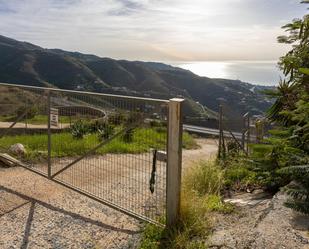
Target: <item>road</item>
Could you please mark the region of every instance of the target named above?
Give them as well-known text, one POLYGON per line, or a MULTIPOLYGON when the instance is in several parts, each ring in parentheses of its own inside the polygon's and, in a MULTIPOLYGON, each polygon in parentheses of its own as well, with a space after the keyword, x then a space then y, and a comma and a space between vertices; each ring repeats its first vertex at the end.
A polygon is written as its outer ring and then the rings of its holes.
MULTIPOLYGON (((191 125, 188 125, 184 124, 183 127, 184 130, 191 132, 202 134, 212 135, 215 136, 219 136, 219 130, 217 129, 203 127, 191 125)), ((242 138, 242 134, 238 132, 233 132, 233 134, 237 139, 241 140, 242 138)), ((225 137, 229 137, 231 138, 232 136, 229 131, 224 131, 224 135, 225 137)))

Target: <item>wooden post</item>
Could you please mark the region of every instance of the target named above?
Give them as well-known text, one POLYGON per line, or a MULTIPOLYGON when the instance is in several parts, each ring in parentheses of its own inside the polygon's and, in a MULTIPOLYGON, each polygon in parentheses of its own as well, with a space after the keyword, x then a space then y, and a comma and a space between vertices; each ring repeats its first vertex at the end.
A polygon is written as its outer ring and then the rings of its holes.
POLYGON ((180 205, 181 183, 182 157, 182 133, 183 129, 182 124, 182 104, 184 99, 174 98, 169 100, 168 123, 168 128, 167 151, 167 209, 166 218, 168 227, 175 225, 179 218, 180 212, 180 205))

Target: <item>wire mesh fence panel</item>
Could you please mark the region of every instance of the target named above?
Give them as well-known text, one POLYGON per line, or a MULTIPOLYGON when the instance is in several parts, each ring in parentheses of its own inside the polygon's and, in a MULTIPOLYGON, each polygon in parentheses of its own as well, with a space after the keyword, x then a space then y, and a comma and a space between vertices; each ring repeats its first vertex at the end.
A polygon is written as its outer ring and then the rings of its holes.
POLYGON ((236 134, 240 134, 244 131, 243 130, 245 127, 243 114, 239 114, 239 113, 234 111, 228 104, 229 103, 222 103, 221 106, 222 106, 223 120, 223 129, 228 132, 232 132, 236 134))
POLYGON ((220 107, 219 116, 220 121, 219 130, 220 135, 219 148, 220 146, 219 152, 220 156, 224 157, 225 151, 238 151, 240 150, 248 153, 248 145, 250 142, 251 131, 250 122, 250 118, 249 113, 240 114, 232 109, 230 107, 227 103, 221 103, 220 107))
POLYGON ((166 151, 166 124, 167 106, 165 102, 113 96, 77 93, 67 93, 53 91, 51 95, 51 111, 55 113, 55 124, 60 130, 52 130, 51 143, 52 167, 51 173, 53 178, 103 200, 111 205, 140 217, 152 220, 156 220, 164 214, 164 207, 166 191, 166 162, 157 160, 156 155, 160 150, 166 151))
POLYGON ((26 89, 18 87, 4 86, 0 85, 0 152, 5 154, 3 158, 12 160, 5 161, 14 164, 14 159, 32 169, 40 171, 40 173, 47 174, 47 167, 46 162, 48 153, 47 144, 48 137, 47 136, 47 95, 46 91, 39 89, 26 89))
POLYGON ((0 84, 0 152, 8 154, 22 166, 42 174, 57 182, 96 199, 130 215, 152 222, 159 222, 161 217, 165 217, 166 201, 166 161, 168 101, 120 96, 51 89, 4 85, 0 84), (20 149, 24 146, 24 151, 13 151, 15 146, 20 149))

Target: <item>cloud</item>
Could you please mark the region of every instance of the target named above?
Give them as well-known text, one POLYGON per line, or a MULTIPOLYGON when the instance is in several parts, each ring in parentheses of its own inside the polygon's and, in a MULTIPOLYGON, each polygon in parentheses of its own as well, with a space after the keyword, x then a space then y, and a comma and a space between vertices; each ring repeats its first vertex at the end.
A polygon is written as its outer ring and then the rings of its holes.
POLYGON ((303 15, 306 11, 305 7, 300 5, 295 2, 278 0, 222 0, 218 1, 210 0, 71 0, 29 0, 25 1, 15 0, 0 0, 0 29, 2 34, 16 39, 29 41, 48 48, 59 48, 97 54, 103 56, 118 58, 152 60, 212 60, 235 59, 239 60, 250 59, 277 59, 287 48, 276 43, 276 38, 281 32, 282 21, 303 15))

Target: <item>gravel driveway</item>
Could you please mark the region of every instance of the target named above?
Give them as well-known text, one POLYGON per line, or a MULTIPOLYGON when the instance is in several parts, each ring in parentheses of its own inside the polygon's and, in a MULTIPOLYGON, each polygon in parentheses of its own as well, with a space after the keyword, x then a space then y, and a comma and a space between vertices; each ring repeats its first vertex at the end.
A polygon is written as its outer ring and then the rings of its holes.
MULTIPOLYGON (((140 234, 141 223, 137 220, 79 194, 72 191, 24 169, 18 167, 8 169, 0 168, 0 249, 15 248, 29 249, 44 248, 56 248, 60 249, 69 248, 104 248, 108 249, 115 248, 135 248, 140 234)), ((198 150, 190 151, 184 150, 183 154, 184 168, 188 167, 192 162, 201 159, 205 159, 216 153, 216 143, 212 140, 201 139, 197 141, 202 147, 198 150)))

